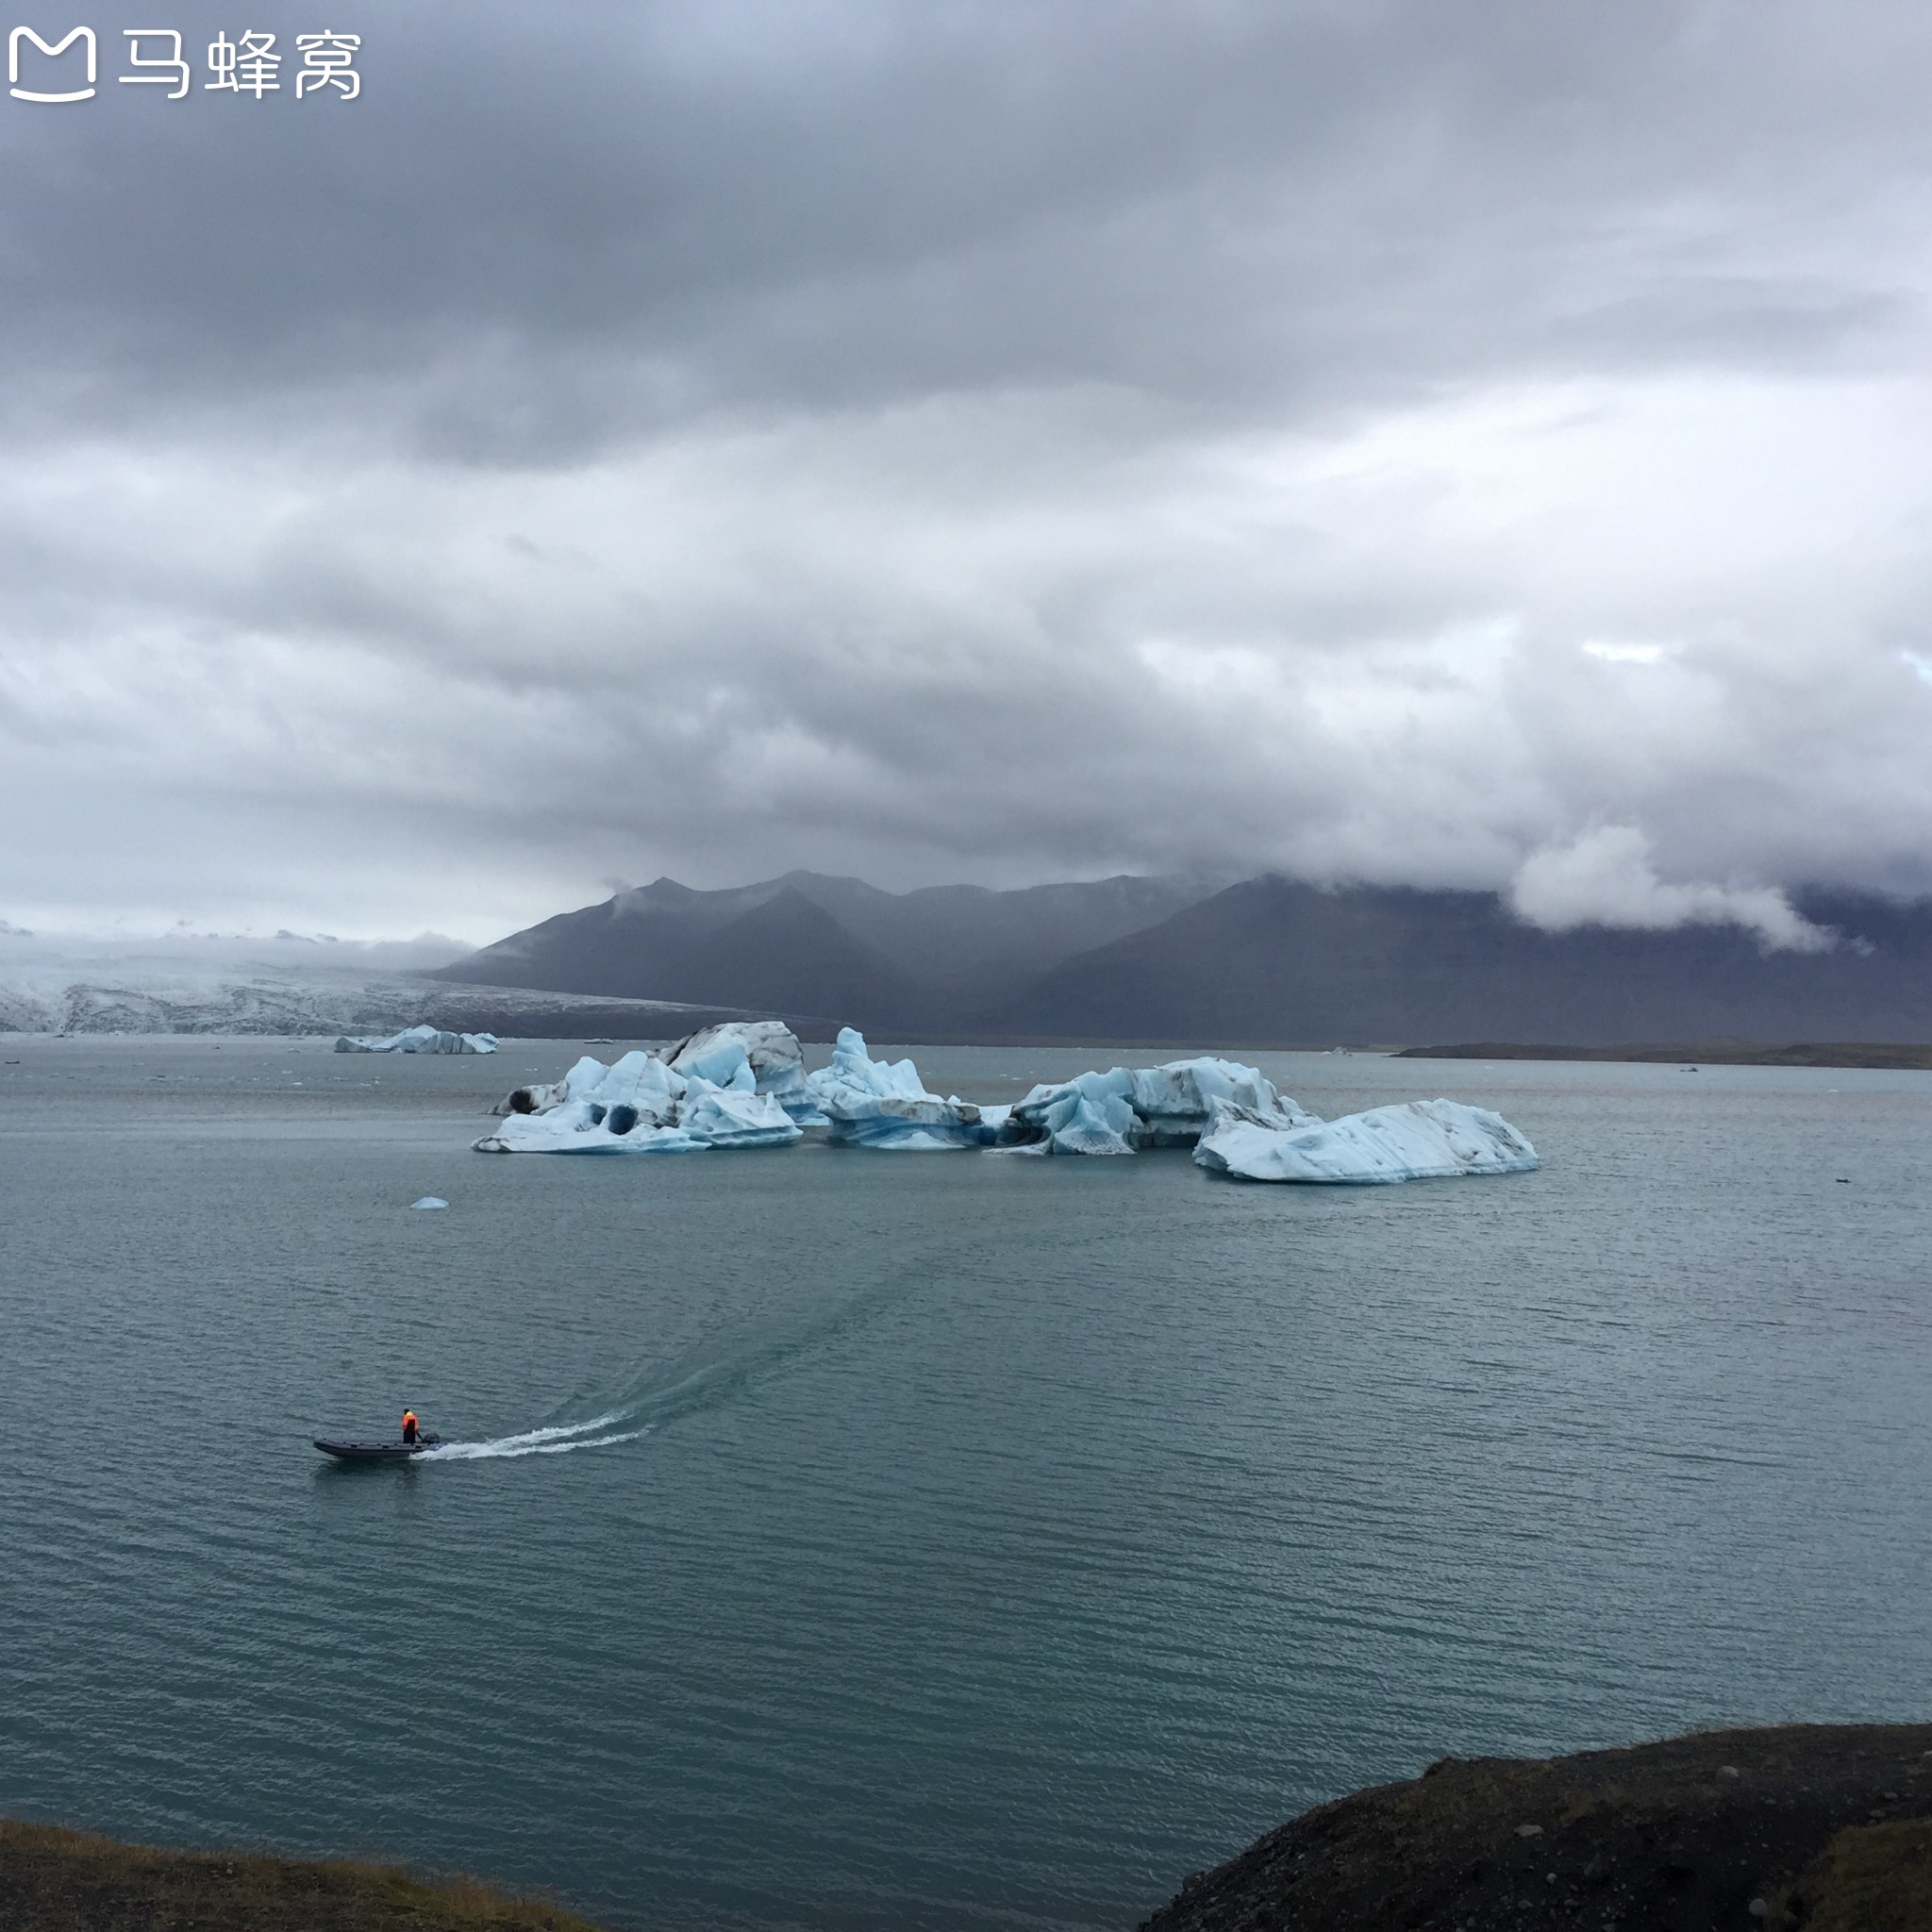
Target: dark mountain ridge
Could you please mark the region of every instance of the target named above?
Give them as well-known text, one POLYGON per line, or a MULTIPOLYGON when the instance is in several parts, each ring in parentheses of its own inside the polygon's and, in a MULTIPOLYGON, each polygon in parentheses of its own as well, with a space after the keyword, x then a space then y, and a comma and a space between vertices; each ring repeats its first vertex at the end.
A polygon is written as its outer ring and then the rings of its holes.
POLYGON ((1495 893, 1357 886, 1325 888, 1268 874, 1218 890, 1202 880, 1122 878, 1003 892, 961 886, 892 895, 858 881, 797 873, 745 888, 702 892, 667 879, 531 927, 443 970, 444 980, 813 1013, 905 1037, 1313 1045, 1530 1041, 1584 1047, 1671 1039, 1932 1041, 1932 904, 1822 889, 1792 893, 1794 905, 1839 941, 1820 952, 1769 951, 1744 927, 1703 924, 1658 930, 1587 926, 1554 934, 1523 923, 1495 893))
POLYGON ((751 886, 702 892, 667 878, 541 923, 459 960, 434 976, 472 984, 494 984, 634 998, 686 999, 675 988, 712 987, 704 1001, 824 1014, 862 1025, 956 1029, 1007 985, 1027 981, 1063 958, 1158 923, 1215 890, 1213 881, 1124 877, 1003 892, 966 885, 891 894, 857 880, 796 872, 751 886))
POLYGON ((509 985, 614 997, 684 1001, 686 994, 669 988, 712 987, 703 1003, 804 1013, 859 1014, 875 1025, 909 1014, 918 1000, 918 984, 788 881, 728 892, 705 894, 666 879, 593 907, 557 916, 453 964, 433 976, 475 985, 509 985))

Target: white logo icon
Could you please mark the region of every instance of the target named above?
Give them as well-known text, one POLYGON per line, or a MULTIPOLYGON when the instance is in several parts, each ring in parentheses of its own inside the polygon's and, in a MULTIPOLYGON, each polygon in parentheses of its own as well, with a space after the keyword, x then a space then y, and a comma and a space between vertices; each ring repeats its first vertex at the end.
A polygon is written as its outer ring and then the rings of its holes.
POLYGON ((56 44, 51 45, 30 27, 17 26, 11 30, 8 42, 9 92, 21 100, 53 103, 77 102, 91 98, 95 94, 96 66, 96 43, 93 29, 84 26, 76 26, 56 44), (88 86, 82 90, 61 92, 36 92, 20 87, 20 44, 24 37, 44 55, 56 58, 78 39, 85 41, 88 86))

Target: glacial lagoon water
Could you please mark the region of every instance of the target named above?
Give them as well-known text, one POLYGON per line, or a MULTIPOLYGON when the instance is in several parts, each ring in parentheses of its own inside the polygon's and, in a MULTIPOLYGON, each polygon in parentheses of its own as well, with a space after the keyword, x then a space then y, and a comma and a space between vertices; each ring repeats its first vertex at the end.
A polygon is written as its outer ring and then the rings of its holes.
MULTIPOLYGON (((561 1071, 575 1046, 513 1042, 495 1059, 367 1059, 308 1042, 11 1039, 0 1046, 0 1811, 163 1841, 373 1854, 544 1888, 619 1927, 1129 1927, 1195 1869, 1311 1802, 1453 1753, 1548 1752, 1728 1722, 1932 1715, 1932 1075, 1257 1057, 1283 1088, 1323 1114, 1436 1092, 1497 1107, 1539 1144, 1539 1174, 1375 1190, 1265 1189, 1213 1179, 1178 1154, 1101 1162, 795 1149, 608 1162, 472 1156, 486 1104, 517 1079, 561 1071), (312 1433, 390 1429, 406 1401, 469 1452, 432 1464, 349 1471, 322 1462, 312 1433)), ((929 1085, 992 1101, 1108 1058, 1087 1052, 921 1050, 929 1085)))

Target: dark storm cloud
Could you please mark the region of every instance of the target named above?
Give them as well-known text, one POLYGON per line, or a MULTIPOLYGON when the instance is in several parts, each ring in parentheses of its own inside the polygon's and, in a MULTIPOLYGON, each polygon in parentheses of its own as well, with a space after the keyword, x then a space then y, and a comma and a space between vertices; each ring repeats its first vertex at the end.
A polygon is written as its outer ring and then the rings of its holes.
POLYGON ((0 659, 5 809, 35 813, 76 758, 111 760, 112 792, 72 803, 0 884, 23 908, 263 906, 271 919, 434 923, 475 931, 658 865, 722 882, 802 861, 905 882, 1201 863, 1504 884, 1533 856, 1572 905, 1610 853, 1603 891, 1627 909, 1634 864, 1725 891, 1809 875, 1932 884, 1924 765, 1924 388, 1929 17, 1907 6, 711 6, 315 8, 287 0, 224 23, 206 0, 175 18, 196 58, 216 27, 362 32, 360 101, 160 97, 119 83, 121 30, 164 13, 79 9, 102 39, 103 98, 70 108, 3 102, 0 554, 9 591, 0 659))
MULTIPOLYGON (((68 377, 106 413, 322 385, 433 377, 425 408, 516 447, 598 435, 607 412, 658 423, 696 408, 880 402, 955 386, 1119 382, 1192 403, 1350 402, 1524 358, 1561 368, 1651 358, 1792 358, 1832 354, 1899 321, 1901 295, 1879 261, 1858 274, 1810 258, 1831 228, 1931 151, 1918 109, 1932 22, 1784 8, 1531 7, 805 7, 776 4, 698 9, 586 5, 559 23, 505 6, 387 8, 365 27, 368 92, 354 104, 130 94, 54 117, 9 102, 9 346, 68 377)), ((148 8, 88 11, 108 51, 148 8)), ((310 21, 297 0, 272 0, 283 45, 310 21)))

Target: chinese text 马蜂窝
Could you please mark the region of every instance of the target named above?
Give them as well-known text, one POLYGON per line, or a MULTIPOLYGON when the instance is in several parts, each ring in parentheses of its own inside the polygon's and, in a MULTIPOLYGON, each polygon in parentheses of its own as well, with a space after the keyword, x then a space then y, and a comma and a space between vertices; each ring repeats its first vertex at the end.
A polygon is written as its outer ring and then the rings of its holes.
MULTIPOLYGON (((8 40, 8 89, 14 99, 63 105, 93 98, 97 92, 99 51, 92 28, 75 26, 58 40, 46 40, 31 27, 14 26, 8 40), (77 44, 84 60, 85 86, 74 86, 82 75, 73 61, 58 75, 39 69, 39 61, 57 59, 77 44)), ((252 95, 258 101, 284 90, 285 55, 277 50, 277 34, 247 29, 235 41, 221 29, 207 49, 207 77, 202 90, 252 95)), ((358 97, 362 78, 354 62, 361 44, 360 35, 325 30, 291 37, 298 61, 290 63, 287 79, 296 99, 325 94, 342 101, 358 97)), ((172 28, 122 29, 129 72, 117 75, 119 84, 165 88, 167 100, 182 100, 193 88, 193 72, 183 52, 182 34, 172 28)))

